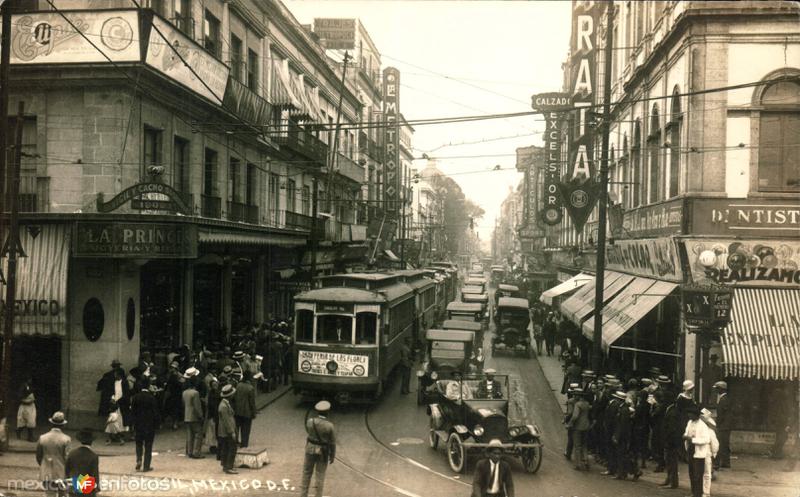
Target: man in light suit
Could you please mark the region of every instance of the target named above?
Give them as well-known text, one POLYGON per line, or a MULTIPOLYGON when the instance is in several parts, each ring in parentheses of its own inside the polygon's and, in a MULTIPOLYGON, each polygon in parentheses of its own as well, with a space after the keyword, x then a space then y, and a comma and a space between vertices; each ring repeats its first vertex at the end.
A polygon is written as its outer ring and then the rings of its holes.
POLYGON ((243 372, 243 381, 237 384, 235 393, 232 401, 234 409, 237 431, 239 435, 238 439, 241 447, 245 448, 248 447, 252 421, 256 417, 255 394, 255 389, 251 382, 251 375, 249 371, 243 372))
POLYGON ((184 415, 184 422, 186 426, 186 455, 191 458, 196 459, 201 459, 205 457, 201 453, 203 434, 203 410, 197 384, 199 377, 199 370, 191 366, 183 375, 187 386, 182 395, 184 415))
POLYGON ((473 486, 472 497, 514 497, 514 488, 511 470, 507 462, 501 460, 502 450, 502 445, 501 441, 497 439, 493 439, 489 443, 487 450, 487 458, 481 460, 477 463, 473 480, 473 486))
POLYGON ((62 432, 61 428, 68 423, 62 411, 56 411, 49 420, 52 427, 50 431, 40 436, 36 449, 36 459, 39 466, 39 475, 44 487, 46 496, 58 496, 65 495, 65 492, 59 489, 55 481, 63 479, 68 447, 71 441, 70 437, 62 432))

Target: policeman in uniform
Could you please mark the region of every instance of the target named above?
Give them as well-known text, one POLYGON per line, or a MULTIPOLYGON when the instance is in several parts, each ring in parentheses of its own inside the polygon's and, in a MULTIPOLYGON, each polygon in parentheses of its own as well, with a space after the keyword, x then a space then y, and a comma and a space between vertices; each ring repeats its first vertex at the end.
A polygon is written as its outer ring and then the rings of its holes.
POLYGON ((315 497, 322 497, 325 475, 328 464, 332 464, 335 458, 336 446, 334 425, 326 417, 331 407, 330 401, 321 400, 315 406, 316 416, 308 418, 305 425, 308 436, 306 445, 300 493, 300 497, 308 497, 311 477, 315 473, 315 497))

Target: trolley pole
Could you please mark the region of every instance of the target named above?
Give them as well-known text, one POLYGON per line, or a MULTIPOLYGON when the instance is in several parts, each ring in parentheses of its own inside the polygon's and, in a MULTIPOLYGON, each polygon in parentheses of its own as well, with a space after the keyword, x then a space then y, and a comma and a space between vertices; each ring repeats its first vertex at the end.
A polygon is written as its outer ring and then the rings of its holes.
POLYGON ((604 69, 602 144, 600 164, 600 171, 598 226, 596 272, 595 301, 592 358, 592 369, 597 372, 601 370, 602 360, 602 313, 604 305, 604 280, 607 211, 607 195, 609 169, 608 165, 609 153, 611 79, 613 32, 613 14, 614 8, 613 1, 609 0, 607 4, 607 18, 604 69))

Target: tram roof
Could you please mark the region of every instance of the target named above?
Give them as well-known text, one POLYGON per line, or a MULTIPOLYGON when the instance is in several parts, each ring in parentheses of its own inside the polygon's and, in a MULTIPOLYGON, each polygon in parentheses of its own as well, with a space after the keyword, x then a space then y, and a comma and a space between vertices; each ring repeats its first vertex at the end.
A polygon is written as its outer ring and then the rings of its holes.
POLYGON ((439 341, 462 342, 471 343, 474 339, 474 333, 471 331, 467 331, 455 329, 446 330, 440 329, 429 329, 426 333, 426 339, 430 341, 439 341))
POLYGON ((446 310, 449 311, 475 312, 482 312, 483 308, 481 304, 477 303, 469 303, 453 301, 448 304, 446 310))
POLYGON ((409 294, 413 295, 413 288, 406 283, 398 282, 398 283, 375 290, 370 290, 358 288, 342 287, 326 287, 303 292, 294 297, 295 301, 315 301, 364 304, 377 304, 391 302, 409 294))

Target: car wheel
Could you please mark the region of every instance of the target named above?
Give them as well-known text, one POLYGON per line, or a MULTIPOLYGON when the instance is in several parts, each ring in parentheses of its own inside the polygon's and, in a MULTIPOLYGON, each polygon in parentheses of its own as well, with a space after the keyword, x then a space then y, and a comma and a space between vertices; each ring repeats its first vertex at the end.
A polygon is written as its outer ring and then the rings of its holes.
POLYGON ((448 461, 452 470, 457 473, 461 473, 465 469, 466 456, 466 452, 460 436, 455 432, 450 434, 447 445, 448 461))
POLYGON ((527 472, 532 474, 537 472, 541 464, 542 458, 541 447, 534 447, 523 450, 521 457, 522 463, 526 471, 527 472))
POLYGON ((429 431, 429 444, 431 448, 431 449, 435 450, 438 448, 439 438, 435 430, 431 429, 429 431))

